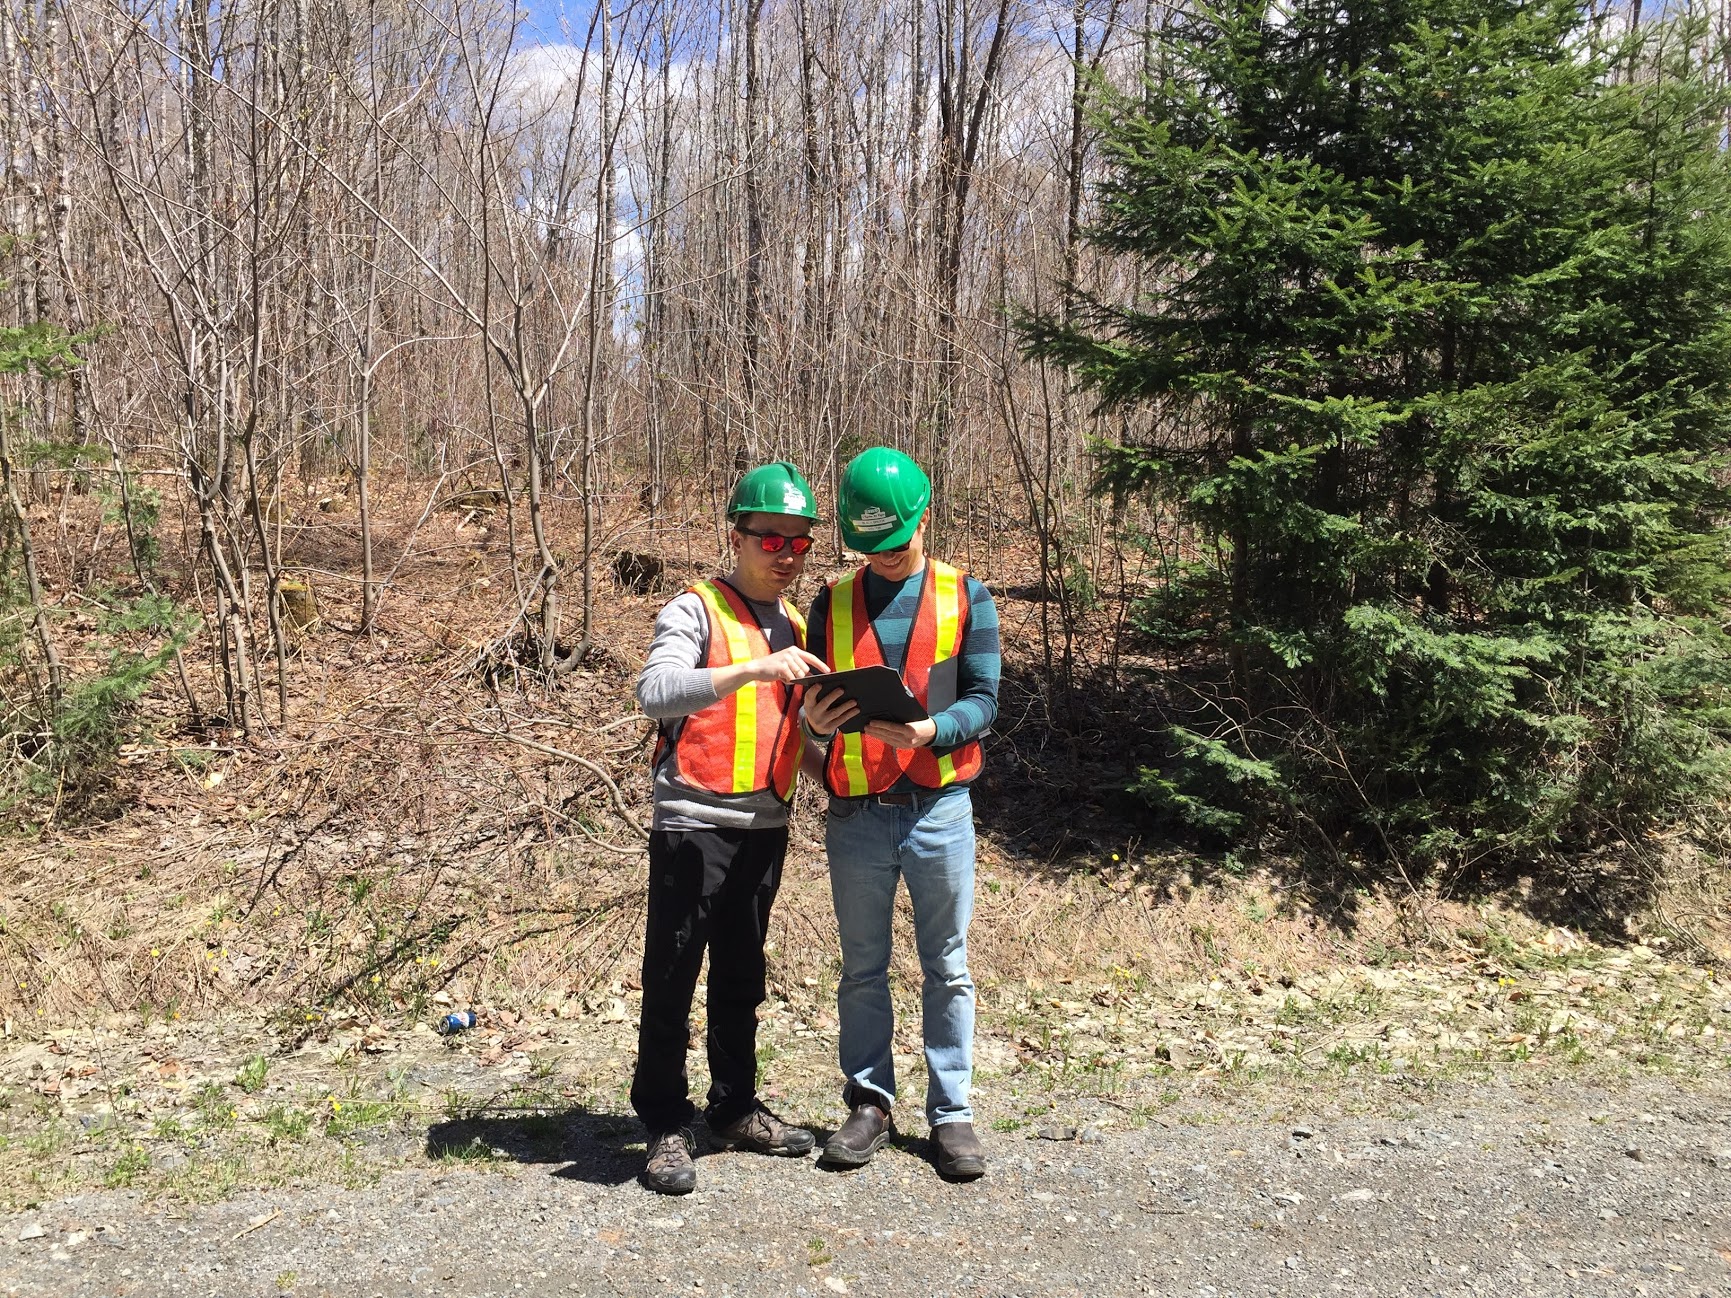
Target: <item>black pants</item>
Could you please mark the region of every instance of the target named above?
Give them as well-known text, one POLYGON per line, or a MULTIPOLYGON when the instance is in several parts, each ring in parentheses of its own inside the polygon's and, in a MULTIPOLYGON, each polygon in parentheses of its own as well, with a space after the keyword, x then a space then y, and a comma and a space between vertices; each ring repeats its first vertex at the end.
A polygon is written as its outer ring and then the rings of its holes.
POLYGON ((771 907, 778 891, 789 834, 785 827, 765 830, 654 831, 649 838, 650 874, 638 1059, 630 1096, 634 1110, 652 1133, 689 1125, 695 1111, 688 1095, 686 1060, 691 1004, 705 948, 709 953, 707 1054, 711 1078, 705 1115, 712 1127, 723 1126, 752 1111, 756 1103, 756 1011, 766 995, 764 944, 771 907))

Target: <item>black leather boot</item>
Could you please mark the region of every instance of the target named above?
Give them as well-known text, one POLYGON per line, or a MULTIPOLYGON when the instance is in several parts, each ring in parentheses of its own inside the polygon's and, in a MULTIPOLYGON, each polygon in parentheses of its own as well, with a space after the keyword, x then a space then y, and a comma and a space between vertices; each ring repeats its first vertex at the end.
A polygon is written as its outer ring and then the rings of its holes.
POLYGON ((932 1128, 931 1141, 936 1153, 935 1162, 941 1176, 957 1179, 973 1179, 982 1176, 986 1169, 984 1151, 970 1123, 958 1122, 945 1124, 932 1128))
POLYGON ((826 1167, 855 1168, 866 1165, 889 1138, 892 1130, 889 1112, 876 1104, 865 1102, 855 1106, 841 1128, 826 1143, 818 1161, 826 1167))

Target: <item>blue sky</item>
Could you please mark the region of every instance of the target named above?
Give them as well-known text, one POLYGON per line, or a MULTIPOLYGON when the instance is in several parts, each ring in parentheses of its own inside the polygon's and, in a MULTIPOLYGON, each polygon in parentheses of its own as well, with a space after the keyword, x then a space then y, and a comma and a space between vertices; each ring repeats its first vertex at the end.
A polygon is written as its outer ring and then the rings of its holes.
POLYGON ((574 41, 580 44, 589 19, 590 6, 578 0, 574 3, 565 3, 560 0, 520 0, 520 7, 529 15, 519 39, 520 47, 564 42, 562 16, 575 29, 573 33, 574 41))

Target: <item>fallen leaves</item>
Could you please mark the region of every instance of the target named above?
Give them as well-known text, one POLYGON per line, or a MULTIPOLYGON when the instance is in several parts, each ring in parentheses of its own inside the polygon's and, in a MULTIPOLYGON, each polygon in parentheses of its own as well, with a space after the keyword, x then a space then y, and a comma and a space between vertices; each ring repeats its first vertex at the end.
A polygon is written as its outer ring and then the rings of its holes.
POLYGON ((1543 1054, 1568 1064, 1627 1055, 1644 1061, 1688 1049, 1724 1056, 1720 1031, 1707 1019, 1721 1010, 1724 994, 1712 971, 1668 962, 1654 949, 1639 944, 1614 953, 1592 946, 1565 928, 1553 928, 1522 950, 1493 959, 1475 951, 1442 965, 1344 966, 1296 977, 1273 979, 1255 970, 1220 969, 1205 979, 1170 986, 1106 984, 1084 1001, 1033 994, 1012 1003, 1020 1025, 1010 1038, 1020 1064, 1058 1079, 1083 1073, 1165 1070, 1204 1077, 1271 1068, 1351 1071, 1362 1066, 1397 1076, 1457 1059, 1512 1062, 1543 1054))
POLYGON ((1556 927, 1547 932, 1539 941, 1542 947, 1553 954, 1564 955, 1584 950, 1587 945, 1583 939, 1564 927, 1556 927))

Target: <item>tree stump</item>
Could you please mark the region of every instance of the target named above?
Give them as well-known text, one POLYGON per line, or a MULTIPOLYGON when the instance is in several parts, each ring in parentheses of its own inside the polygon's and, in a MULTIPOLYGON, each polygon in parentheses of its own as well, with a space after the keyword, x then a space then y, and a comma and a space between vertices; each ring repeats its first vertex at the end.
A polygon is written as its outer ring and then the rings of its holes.
POLYGON ((278 588, 285 621, 290 631, 297 634, 305 634, 315 629, 320 621, 316 599, 309 583, 301 581, 282 581, 278 588))
POLYGON ((622 550, 613 554, 612 569, 615 578, 621 586, 633 593, 644 595, 656 593, 661 589, 665 573, 665 563, 659 556, 622 550))

